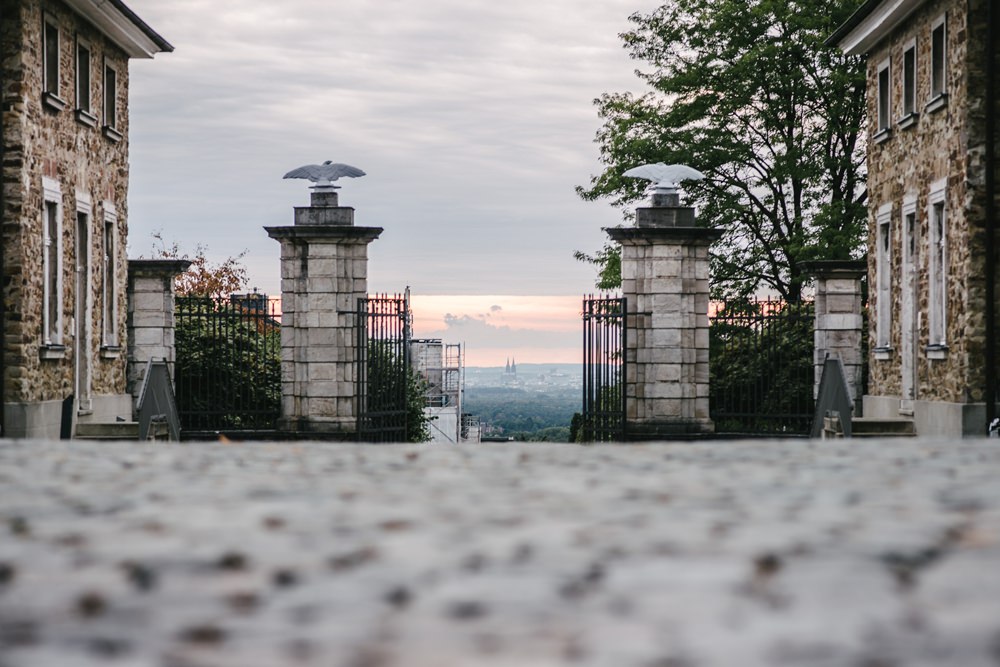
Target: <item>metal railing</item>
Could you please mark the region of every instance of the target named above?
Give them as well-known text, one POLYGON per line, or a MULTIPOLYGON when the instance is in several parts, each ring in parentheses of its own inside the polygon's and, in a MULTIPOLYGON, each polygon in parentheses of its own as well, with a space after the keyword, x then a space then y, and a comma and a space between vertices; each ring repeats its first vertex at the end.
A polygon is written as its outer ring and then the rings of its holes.
POLYGON ((809 435, 814 415, 813 385, 814 381, 814 310, 812 302, 790 303, 779 300, 741 299, 712 304, 710 335, 710 409, 716 432, 729 433, 785 435, 809 435))
POLYGON ((403 296, 382 296, 359 297, 357 307, 357 338, 356 343, 357 377, 356 391, 358 440, 368 442, 404 442, 408 440, 407 406, 410 372, 410 333, 408 300, 403 296))
POLYGON ((627 300, 623 297, 595 297, 591 295, 583 299, 583 409, 582 438, 584 442, 624 441, 626 420, 625 373, 627 330, 627 300))
POLYGON ((280 314, 276 300, 247 302, 236 299, 189 296, 176 298, 175 315, 175 341, 176 349, 175 382, 177 406, 182 431, 186 433, 224 431, 255 431, 275 429, 280 416, 281 380, 280 314))

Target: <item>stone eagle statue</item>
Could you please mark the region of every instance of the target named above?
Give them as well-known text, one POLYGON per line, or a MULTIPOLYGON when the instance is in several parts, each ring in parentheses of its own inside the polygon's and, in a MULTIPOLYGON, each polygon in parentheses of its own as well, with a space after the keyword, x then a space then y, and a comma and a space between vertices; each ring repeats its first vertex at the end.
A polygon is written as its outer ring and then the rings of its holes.
POLYGON ((666 165, 662 163, 656 163, 635 167, 624 172, 623 176, 650 180, 654 189, 675 189, 681 181, 690 180, 696 181, 704 179, 704 174, 690 167, 683 165, 666 165))
POLYGON ((361 169, 348 165, 327 160, 319 165, 306 165, 292 170, 284 175, 282 179, 307 179, 316 184, 317 187, 331 187, 338 188, 332 183, 342 177, 359 177, 367 175, 361 169))

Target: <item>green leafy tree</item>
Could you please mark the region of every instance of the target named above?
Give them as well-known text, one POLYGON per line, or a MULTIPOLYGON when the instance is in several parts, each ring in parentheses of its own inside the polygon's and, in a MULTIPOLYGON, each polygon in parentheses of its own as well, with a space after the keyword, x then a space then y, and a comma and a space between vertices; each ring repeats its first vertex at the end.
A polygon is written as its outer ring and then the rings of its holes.
MULTIPOLYGON (((689 164, 707 175, 705 180, 686 187, 687 199, 699 208, 700 223, 725 229, 724 238, 713 247, 713 281, 716 295, 741 296, 767 286, 789 302, 800 301, 805 277, 798 263, 816 259, 847 259, 858 255, 863 247, 865 219, 864 149, 865 81, 863 62, 824 45, 824 39, 856 9, 857 0, 673 0, 650 13, 630 16, 634 29, 620 35, 632 58, 646 64, 636 75, 652 89, 645 94, 607 93, 595 101, 604 124, 596 137, 605 170, 577 192, 585 199, 607 198, 623 209, 642 198, 646 182, 621 176, 629 167, 656 162, 689 164)), ((578 253, 578 257, 601 266, 600 285, 613 285, 619 256, 614 247, 606 247, 593 256, 578 253)))

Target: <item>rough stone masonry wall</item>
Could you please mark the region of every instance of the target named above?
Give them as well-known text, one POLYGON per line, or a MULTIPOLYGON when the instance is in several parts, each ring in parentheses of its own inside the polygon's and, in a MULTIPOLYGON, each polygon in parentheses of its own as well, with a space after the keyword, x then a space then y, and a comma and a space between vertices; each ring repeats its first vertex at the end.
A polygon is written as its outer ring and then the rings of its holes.
POLYGON ((124 53, 60 2, 45 2, 45 11, 57 20, 60 32, 60 97, 69 104, 59 113, 41 106, 43 8, 39 0, 3 1, 3 97, 4 149, 3 178, 5 209, 4 248, 7 319, 5 338, 7 371, 5 401, 32 402, 61 399, 73 392, 74 373, 73 320, 76 297, 74 279, 77 190, 87 192, 92 200, 91 253, 92 346, 86 352, 92 359, 92 395, 125 393, 125 354, 102 358, 102 276, 104 201, 113 202, 117 213, 116 284, 118 342, 124 345, 125 335, 127 263, 126 259, 128 162, 127 59, 124 53), (60 182, 63 210, 63 334, 67 350, 63 359, 40 361, 43 287, 42 262, 43 174, 60 182), (98 117, 97 129, 75 120, 75 53, 77 36, 87 40, 91 48, 91 109, 98 117), (101 135, 104 65, 106 59, 118 69, 117 128, 124 137, 117 143, 101 135))
MULTIPOLYGON (((901 206, 904 196, 916 194, 919 249, 917 312, 921 313, 917 347, 918 399, 954 402, 982 399, 981 367, 970 365, 970 352, 982 349, 982 309, 970 301, 970 277, 974 272, 969 226, 970 174, 968 107, 968 78, 965 73, 968 38, 966 0, 929 1, 899 28, 891 39, 868 55, 868 106, 869 138, 876 133, 878 64, 891 57, 891 101, 892 137, 879 145, 870 140, 868 161, 869 219, 868 253, 873 262, 876 255, 876 209, 886 203, 893 203, 891 244, 893 316, 890 343, 893 353, 888 360, 876 360, 871 352, 869 395, 901 396, 901 327, 902 225, 901 206), (930 183, 948 177, 946 201, 948 282, 946 339, 949 347, 946 359, 929 360, 924 352, 929 339, 928 318, 928 275, 929 243, 928 196, 930 183), (947 105, 929 113, 923 108, 930 98, 930 51, 932 22, 947 10, 947 105), (920 116, 915 124, 903 129, 895 123, 902 115, 902 67, 904 46, 916 37, 917 81, 916 109, 920 116)), ((870 321, 870 349, 876 348, 874 317, 870 321)), ((879 309, 877 290, 871 289, 869 304, 879 309)))

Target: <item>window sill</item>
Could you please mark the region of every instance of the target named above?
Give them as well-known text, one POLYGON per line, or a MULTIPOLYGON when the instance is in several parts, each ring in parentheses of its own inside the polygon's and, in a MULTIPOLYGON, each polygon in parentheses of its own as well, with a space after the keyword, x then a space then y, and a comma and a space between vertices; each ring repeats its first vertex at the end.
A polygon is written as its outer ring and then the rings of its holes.
POLYGON ((68 105, 66 101, 63 100, 55 94, 48 92, 42 92, 42 100, 43 106, 54 112, 61 112, 66 109, 68 105))
POLYGON ((897 122, 897 127, 902 130, 915 126, 917 122, 919 115, 915 112, 911 112, 901 117, 897 122))
POLYGON ((873 143, 878 144, 884 143, 889 140, 892 136, 892 132, 890 128, 887 127, 880 130, 873 135, 872 139, 873 143))
POLYGON ((877 347, 872 350, 873 351, 874 359, 878 361, 884 361, 891 360, 892 356, 893 348, 885 346, 887 347, 877 347))
POLYGON ((96 129, 98 122, 97 117, 88 111, 81 109, 76 109, 75 116, 76 120, 81 124, 96 129))
POLYGON ((111 126, 105 125, 102 128, 102 132, 105 137, 115 143, 120 142, 123 138, 123 134, 111 126))
POLYGON ((947 99, 948 97, 946 93, 941 93, 929 101, 926 105, 924 111, 927 113, 933 113, 947 106, 947 99))
POLYGON ((122 349, 120 346, 114 345, 106 345, 101 347, 100 354, 102 358, 107 359, 116 359, 120 356, 122 349))
POLYGON ((927 358, 933 360, 947 359, 949 347, 945 344, 935 344, 933 345, 928 345, 925 349, 927 358))
POLYGON ((65 358, 66 354, 66 348, 64 345, 50 344, 40 346, 39 351, 40 360, 60 360, 65 358))

